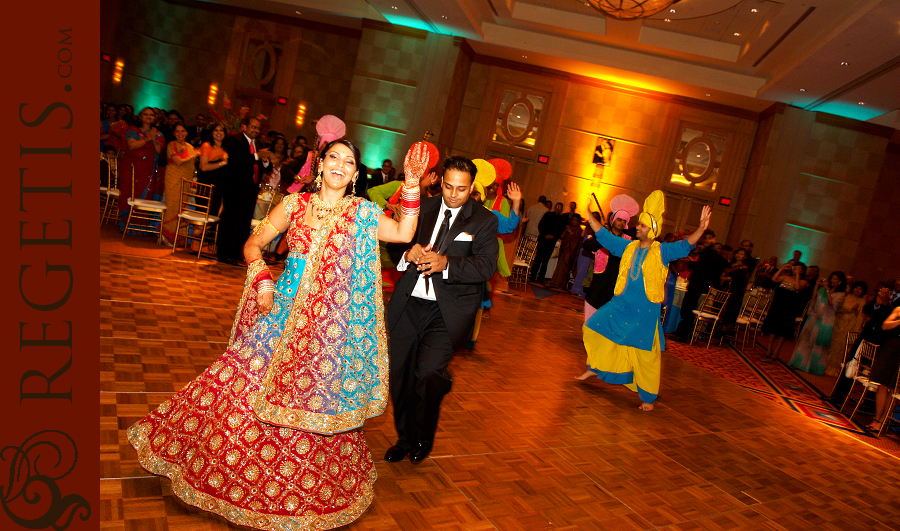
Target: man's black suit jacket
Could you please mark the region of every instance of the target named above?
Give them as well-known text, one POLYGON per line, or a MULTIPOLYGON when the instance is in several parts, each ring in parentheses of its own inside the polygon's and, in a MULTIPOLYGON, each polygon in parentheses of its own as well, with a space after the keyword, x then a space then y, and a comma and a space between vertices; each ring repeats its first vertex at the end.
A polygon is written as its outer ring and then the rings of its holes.
MULTIPOLYGON (((253 180, 254 171, 253 167, 261 163, 251 154, 249 141, 243 133, 237 133, 239 134, 227 136, 223 141, 223 149, 228 153, 227 174, 227 185, 235 189, 249 189, 257 185, 253 180)), ((260 164, 259 174, 262 174, 263 169, 260 164)))
MULTIPOLYGON (((490 279, 495 273, 499 248, 497 240, 498 218, 477 201, 469 200, 461 208, 438 252, 447 256, 448 279, 444 280, 442 271, 431 276, 434 292, 454 350, 458 349, 468 337, 482 299, 482 284, 490 279), (459 239, 461 235, 470 235, 471 239, 459 239)), ((410 264, 396 284, 387 308, 387 322, 389 331, 397 324, 418 279, 418 272, 414 264, 410 264)), ((420 218, 413 242, 426 247, 430 242, 443 199, 440 195, 422 200, 420 218)))

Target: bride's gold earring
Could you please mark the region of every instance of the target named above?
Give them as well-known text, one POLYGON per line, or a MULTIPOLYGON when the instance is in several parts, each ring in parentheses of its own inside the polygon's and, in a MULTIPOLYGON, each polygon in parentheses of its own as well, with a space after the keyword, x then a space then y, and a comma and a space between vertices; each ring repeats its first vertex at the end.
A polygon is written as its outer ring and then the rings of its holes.
POLYGON ((315 180, 317 188, 320 189, 322 188, 322 182, 323 174, 322 170, 320 170, 315 180))

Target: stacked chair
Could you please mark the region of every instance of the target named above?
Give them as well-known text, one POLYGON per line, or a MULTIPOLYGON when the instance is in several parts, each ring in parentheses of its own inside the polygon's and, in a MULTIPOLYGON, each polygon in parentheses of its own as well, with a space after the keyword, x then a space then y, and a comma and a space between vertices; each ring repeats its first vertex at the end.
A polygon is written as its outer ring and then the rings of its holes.
POLYGON ((531 235, 523 235, 519 240, 516 251, 516 255, 511 268, 511 272, 508 280, 508 284, 511 288, 513 284, 518 285, 523 287, 527 285, 527 281, 535 254, 537 245, 537 236, 531 235))

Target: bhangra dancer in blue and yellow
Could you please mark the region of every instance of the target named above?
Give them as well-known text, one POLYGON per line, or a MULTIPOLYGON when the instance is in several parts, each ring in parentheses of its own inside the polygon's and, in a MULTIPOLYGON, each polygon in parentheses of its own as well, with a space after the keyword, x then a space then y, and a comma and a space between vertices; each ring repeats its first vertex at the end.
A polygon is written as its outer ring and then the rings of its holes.
POLYGON ((595 312, 582 328, 587 357, 588 370, 576 379, 583 380, 594 374, 605 382, 624 385, 637 393, 642 402, 639 408, 645 411, 652 410, 659 392, 661 352, 664 348, 664 336, 660 326, 660 305, 663 301, 668 262, 687 256, 709 225, 711 209, 704 205, 698 229, 685 239, 671 243, 662 243, 655 241, 662 229, 665 198, 662 191, 658 190, 651 193, 644 202, 636 230, 636 240, 630 242, 609 233, 603 225, 588 215, 588 220, 595 232, 597 240, 613 255, 621 257, 613 298, 595 312))

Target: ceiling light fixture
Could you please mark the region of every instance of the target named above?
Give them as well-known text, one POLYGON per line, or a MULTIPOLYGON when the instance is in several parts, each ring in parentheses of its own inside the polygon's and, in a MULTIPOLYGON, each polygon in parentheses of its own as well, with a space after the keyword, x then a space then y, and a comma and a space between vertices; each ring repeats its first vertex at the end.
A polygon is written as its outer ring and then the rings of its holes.
POLYGON ((398 7, 394 6, 391 6, 392 9, 397 10, 398 10, 398 7))
POLYGON ((448 17, 444 15, 442 15, 442 18, 446 20, 447 18, 448 20, 448 17))
POLYGON ((800 92, 804 92, 807 90, 804 88, 800 88, 799 90, 800 92))
POLYGON ((529 57, 526 55, 522 55, 522 59, 523 58, 527 59, 529 57))
POLYGON ((707 96, 705 97, 709 97, 712 95, 709 93, 704 94, 707 96))
MULTIPOLYGON (((621 20, 631 20, 649 17, 663 11, 680 0, 588 0, 585 5, 589 5, 607 16, 621 20)), ((675 13, 674 9, 669 12, 675 13)))
POLYGON ((671 19, 667 18, 663 20, 666 22, 671 22, 671 19))
POLYGON ((742 35, 738 32, 735 32, 733 35, 737 37, 741 36, 742 35))
POLYGON ((858 105, 865 105, 865 103, 863 102, 858 102, 858 105))
POLYGON ((759 11, 755 8, 750 9, 751 13, 756 13, 759 11))
POLYGON ((849 63, 845 61, 843 61, 839 64, 842 66, 847 66, 849 63))

